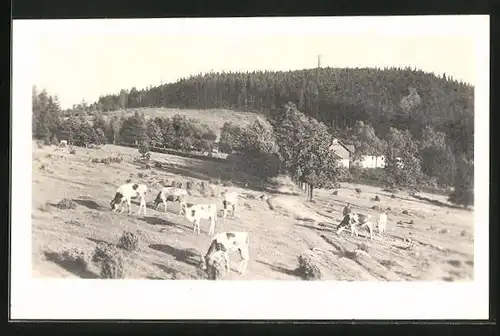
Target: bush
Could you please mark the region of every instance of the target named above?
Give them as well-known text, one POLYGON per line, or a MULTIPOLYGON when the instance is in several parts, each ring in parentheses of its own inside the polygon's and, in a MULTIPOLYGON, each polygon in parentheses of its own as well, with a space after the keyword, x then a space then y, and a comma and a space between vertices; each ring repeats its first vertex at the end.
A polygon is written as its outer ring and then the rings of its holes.
POLYGON ((58 262, 65 263, 69 263, 78 268, 78 270, 84 271, 88 269, 88 266, 90 262, 90 257, 88 253, 79 249, 75 247, 70 248, 64 248, 63 250, 56 253, 56 258, 58 262))
POLYGON ((207 275, 208 279, 213 280, 218 280, 222 278, 225 274, 226 271, 225 266, 226 261, 223 253, 217 253, 213 254, 209 261, 209 264, 207 269, 206 270, 207 275))
POLYGON ((393 194, 391 194, 391 199, 395 199, 397 197, 393 194))
POLYGON ((155 168, 162 168, 162 164, 159 162, 155 162, 154 165, 155 168))
POLYGON ((461 205, 465 208, 466 208, 470 205, 474 205, 474 195, 473 190, 472 188, 468 188, 466 189, 462 189, 456 190, 450 193, 448 199, 449 202, 459 205, 461 205))
POLYGON ((379 203, 380 199, 378 195, 376 195, 373 200, 376 201, 378 201, 379 203))
POLYGON ((93 261, 99 264, 101 277, 107 279, 120 279, 124 277, 124 259, 122 254, 116 247, 111 244, 102 242, 97 245, 92 258, 93 261))
POLYGON ((361 194, 362 190, 359 188, 355 188, 355 190, 358 195, 361 194))
POLYGON ((338 190, 334 190, 332 193, 332 195, 338 195, 338 190))
POLYGON ((125 250, 130 252, 133 251, 137 250, 139 246, 139 238, 135 233, 125 231, 123 234, 120 238, 118 242, 117 247, 125 250))
POLYGON ((69 153, 73 155, 77 154, 76 153, 76 149, 74 147, 70 147, 69 149, 69 153))
POLYGON ((296 272, 305 280, 322 280, 322 275, 321 270, 316 262, 313 258, 312 252, 306 252, 298 256, 298 260, 299 266, 296 272))
POLYGON ((111 163, 109 158, 104 158, 99 161, 102 163, 107 165, 111 165, 109 164, 111 163))
POLYGON ((105 242, 101 242, 97 244, 92 257, 92 261, 96 263, 102 262, 104 260, 113 254, 113 249, 115 249, 116 248, 112 244, 105 242))
POLYGON ((101 269, 100 274, 102 278, 109 279, 120 279, 124 278, 124 264, 123 257, 120 253, 116 253, 110 258, 106 259, 101 262, 101 269))
POLYGON ((64 198, 63 200, 59 201, 56 205, 57 208, 62 209, 75 209, 76 207, 76 203, 70 199, 68 199, 64 198))
POLYGON ((230 181, 223 181, 222 184, 223 187, 232 187, 233 185, 234 184, 230 181))
POLYGON ((210 182, 211 184, 216 185, 220 185, 221 183, 221 181, 219 180, 211 179, 210 182))
POLYGON ((91 162, 94 163, 99 163, 102 161, 98 158, 92 158, 91 162))

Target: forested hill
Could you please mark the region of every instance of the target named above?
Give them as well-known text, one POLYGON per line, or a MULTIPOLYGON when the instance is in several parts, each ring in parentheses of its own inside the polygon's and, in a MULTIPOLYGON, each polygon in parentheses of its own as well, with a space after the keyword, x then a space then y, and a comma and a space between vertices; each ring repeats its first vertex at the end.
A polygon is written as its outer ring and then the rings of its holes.
POLYGON ((390 126, 400 129, 409 129, 415 138, 419 140, 423 126, 428 125, 447 134, 449 139, 458 140, 455 150, 463 153, 471 151, 473 147, 474 113, 474 89, 471 85, 447 78, 446 74, 439 76, 419 70, 395 68, 384 69, 364 68, 322 68, 282 72, 259 71, 244 73, 211 73, 189 77, 176 82, 142 90, 123 90, 115 95, 102 96, 94 105, 97 110, 107 111, 125 108, 151 107, 206 108, 224 108, 245 111, 259 111, 264 113, 277 108, 290 101, 294 102, 299 110, 322 121, 327 125, 341 132, 359 121, 373 126, 378 136, 384 138, 390 126))

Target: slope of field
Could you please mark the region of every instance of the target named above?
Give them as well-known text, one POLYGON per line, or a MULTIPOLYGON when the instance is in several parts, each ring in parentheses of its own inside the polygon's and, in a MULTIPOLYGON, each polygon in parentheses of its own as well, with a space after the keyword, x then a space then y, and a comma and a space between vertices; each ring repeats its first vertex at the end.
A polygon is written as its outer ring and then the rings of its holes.
POLYGON ((243 127, 252 123, 257 120, 258 114, 246 112, 241 112, 224 109, 187 109, 165 108, 138 108, 136 109, 131 109, 112 111, 103 113, 106 116, 111 116, 115 115, 120 116, 123 114, 127 117, 133 115, 135 111, 144 113, 146 118, 163 117, 171 118, 177 114, 200 121, 200 122, 205 124, 219 136, 221 128, 225 122, 230 122, 243 127))
MULTIPOLYGON (((304 202, 301 196, 268 193, 267 202, 258 198, 261 192, 233 187, 214 186, 218 193, 224 189, 240 190, 246 198, 241 200, 236 218, 218 219, 216 230, 244 230, 250 233, 250 261, 246 274, 240 277, 235 271, 238 266, 239 255, 232 256, 232 271, 226 278, 234 280, 255 280, 300 279, 297 270, 297 257, 306 250, 315 249, 325 280, 443 280, 448 281, 471 280, 473 276, 473 212, 464 210, 442 207, 401 195, 394 198, 376 188, 364 186, 361 194, 357 196, 353 186, 343 185, 336 197, 326 191, 318 190, 315 203, 304 202), (345 201, 353 204, 354 210, 361 210, 376 214, 372 207, 390 208, 386 235, 369 240, 363 234, 354 238, 346 231, 338 237, 335 233, 345 201), (370 201, 375 194, 381 198, 380 202, 370 201), (411 245, 405 238, 411 238, 411 245)), ((126 278, 145 279, 199 279, 205 277, 198 264, 209 246, 208 223, 201 221, 201 235, 193 234, 192 227, 178 212, 178 205, 169 201, 167 212, 152 210, 150 205, 162 183, 188 179, 209 181, 226 168, 223 163, 206 162, 163 154, 155 153, 154 159, 163 159, 166 168, 144 170, 132 163, 132 156, 137 155, 132 149, 106 145, 103 150, 77 148, 77 155, 69 155, 66 150, 57 150, 53 147, 37 148, 33 145, 32 251, 33 275, 41 277, 67 277, 100 278, 96 264, 91 264, 88 270, 82 271, 54 260, 53 255, 65 247, 72 246, 91 252, 99 241, 116 243, 124 230, 140 233, 140 249, 127 255, 125 271, 126 278), (109 203, 117 187, 128 179, 149 184, 150 190, 147 197, 148 204, 147 215, 136 216, 137 203, 132 205, 134 215, 111 213, 109 203), (123 152, 124 162, 107 165, 90 162, 93 157, 103 158, 114 152, 123 152), (72 199, 77 205, 76 209, 61 210, 53 205, 64 198, 72 199)), ((211 202, 221 206, 221 197, 203 197, 194 192, 187 200, 192 203, 211 202)))

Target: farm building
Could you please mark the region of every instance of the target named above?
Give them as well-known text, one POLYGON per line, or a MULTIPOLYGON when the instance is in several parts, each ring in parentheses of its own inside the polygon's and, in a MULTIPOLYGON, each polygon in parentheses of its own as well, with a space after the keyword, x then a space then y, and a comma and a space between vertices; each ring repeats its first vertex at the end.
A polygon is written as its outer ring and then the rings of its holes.
POLYGON ((328 148, 333 151, 334 151, 334 153, 339 159, 343 167, 349 168, 350 166, 351 157, 354 153, 354 146, 345 144, 339 140, 335 138, 332 142, 332 145, 328 148))
POLYGON ((367 155, 362 155, 360 159, 352 163, 355 165, 364 168, 384 168, 385 166, 385 157, 383 156, 367 155))

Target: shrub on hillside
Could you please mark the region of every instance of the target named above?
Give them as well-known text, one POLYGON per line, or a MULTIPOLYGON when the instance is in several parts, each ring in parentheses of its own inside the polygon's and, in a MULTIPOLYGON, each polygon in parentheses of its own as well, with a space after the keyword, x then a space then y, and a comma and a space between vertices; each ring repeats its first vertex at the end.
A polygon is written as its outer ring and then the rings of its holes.
POLYGON ((100 274, 102 278, 109 279, 120 279, 124 278, 124 261, 123 256, 119 253, 117 253, 112 255, 108 258, 102 261, 100 265, 100 274))
POLYGON ((125 231, 118 241, 117 247, 125 250, 130 252, 133 251, 137 250, 139 246, 139 238, 135 233, 131 232, 125 231))
POLYGON ((206 270, 207 276, 209 280, 219 280, 225 275, 226 271, 225 267, 226 261, 225 257, 223 253, 214 253, 210 259, 206 270))
POLYGON ((101 277, 107 279, 120 279, 124 277, 124 259, 122 254, 119 249, 111 244, 102 242, 98 244, 95 249, 92 259, 95 262, 99 265, 101 277))
POLYGON ((314 259, 312 252, 308 251, 298 256, 298 260, 299 266, 297 269, 297 273, 305 280, 322 280, 322 274, 318 264, 314 259))
POLYGON ((70 199, 64 198, 56 204, 56 207, 60 209, 75 209, 76 207, 76 203, 70 199))
POLYGON ((222 184, 223 187, 232 187, 233 185, 233 183, 232 182, 228 180, 229 181, 223 181, 222 184))
POLYGON ((98 263, 104 260, 110 256, 115 248, 112 244, 105 242, 101 242, 96 245, 92 258, 92 262, 98 263))
POLYGON ((76 267, 78 270, 83 271, 87 270, 90 262, 90 256, 87 252, 75 247, 70 247, 68 248, 64 248, 56 253, 54 257, 58 262, 63 263, 67 263, 72 265, 72 267, 76 267))

